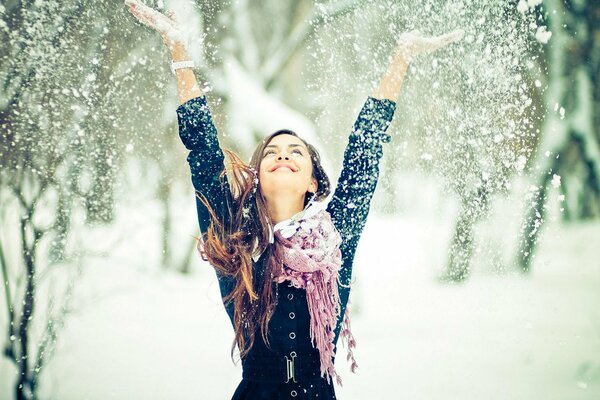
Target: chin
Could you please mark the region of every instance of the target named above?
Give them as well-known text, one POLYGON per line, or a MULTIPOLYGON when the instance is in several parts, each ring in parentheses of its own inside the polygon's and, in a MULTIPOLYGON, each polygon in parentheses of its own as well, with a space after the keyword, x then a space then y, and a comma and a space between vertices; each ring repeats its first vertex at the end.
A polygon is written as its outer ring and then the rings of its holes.
POLYGON ((301 197, 306 194, 306 190, 300 188, 296 186, 288 186, 286 187, 282 185, 278 185, 273 188, 261 188, 261 194, 267 199, 273 199, 283 197, 301 197))

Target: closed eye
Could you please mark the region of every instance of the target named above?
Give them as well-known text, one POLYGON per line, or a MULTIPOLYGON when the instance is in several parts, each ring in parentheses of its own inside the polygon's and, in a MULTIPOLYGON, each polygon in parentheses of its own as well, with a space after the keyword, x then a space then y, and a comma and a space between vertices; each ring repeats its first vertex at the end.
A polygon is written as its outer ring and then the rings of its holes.
MULTIPOLYGON (((267 150, 263 153, 263 157, 264 157, 271 154, 275 154, 275 151, 273 150, 267 150)), ((292 152, 303 156, 304 155, 302 151, 299 149, 293 149, 292 152)))

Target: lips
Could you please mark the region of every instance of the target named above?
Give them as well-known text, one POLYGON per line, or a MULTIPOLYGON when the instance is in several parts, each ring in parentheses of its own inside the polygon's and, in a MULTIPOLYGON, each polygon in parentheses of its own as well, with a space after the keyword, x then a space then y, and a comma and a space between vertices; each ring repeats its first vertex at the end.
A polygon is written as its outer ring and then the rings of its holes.
POLYGON ((283 168, 287 168, 293 172, 297 172, 297 168, 295 168, 292 164, 286 163, 281 163, 273 166, 270 170, 270 172, 272 172, 278 169, 283 168))

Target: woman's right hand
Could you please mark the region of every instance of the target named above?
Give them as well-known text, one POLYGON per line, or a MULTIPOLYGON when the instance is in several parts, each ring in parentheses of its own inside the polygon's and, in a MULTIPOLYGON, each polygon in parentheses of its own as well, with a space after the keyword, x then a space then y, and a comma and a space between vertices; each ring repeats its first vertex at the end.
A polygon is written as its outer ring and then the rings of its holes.
POLYGON ((187 40, 184 32, 177 23, 174 13, 169 10, 166 15, 152 8, 147 6, 138 0, 125 0, 125 4, 129 7, 129 11, 142 23, 150 27, 160 33, 166 45, 173 54, 181 53, 185 53, 187 49, 187 40))

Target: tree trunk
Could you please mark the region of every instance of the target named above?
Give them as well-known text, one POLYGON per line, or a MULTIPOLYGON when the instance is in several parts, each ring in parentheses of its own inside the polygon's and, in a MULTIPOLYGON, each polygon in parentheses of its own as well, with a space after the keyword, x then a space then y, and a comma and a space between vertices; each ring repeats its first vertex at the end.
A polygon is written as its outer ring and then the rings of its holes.
POLYGON ((21 316, 18 332, 19 348, 17 363, 19 371, 19 376, 15 388, 15 392, 17 400, 31 400, 33 395, 32 379, 32 372, 29 363, 30 356, 29 349, 30 323, 33 317, 35 306, 36 274, 36 259, 35 254, 37 250, 37 245, 42 236, 42 232, 38 230, 32 223, 32 219, 34 212, 34 207, 32 204, 27 211, 27 216, 21 220, 21 243, 23 260, 26 272, 26 285, 23 297, 21 316), (32 242, 28 244, 27 235, 29 229, 32 233, 32 242))
POLYGON ((521 230, 516 263, 522 272, 529 272, 544 219, 549 184, 555 174, 560 176, 561 191, 567 200, 563 205, 563 219, 580 219, 596 218, 600 216, 600 189, 598 183, 600 173, 599 128, 595 123, 598 119, 598 91, 593 80, 600 67, 600 58, 591 56, 598 53, 598 44, 594 43, 595 26, 592 21, 600 11, 600 5, 590 2, 577 5, 569 1, 562 3, 555 1, 547 7, 557 10, 549 16, 550 31, 554 32, 548 50, 549 82, 545 97, 547 115, 542 128, 542 141, 533 164, 538 175, 534 196, 529 201, 521 230), (577 31, 568 32, 567 27, 578 27, 577 31))
POLYGON ((474 229, 476 224, 488 210, 488 202, 490 191, 486 181, 482 180, 481 186, 467 195, 461 198, 461 209, 455 225, 454 233, 450 244, 446 271, 440 279, 443 281, 454 282, 461 282, 467 279, 470 273, 470 268, 475 241, 474 236, 474 229))
POLYGON ((162 268, 169 268, 173 263, 171 251, 170 240, 172 229, 172 219, 170 209, 171 197, 169 175, 165 170, 161 168, 161 175, 159 179, 158 190, 158 195, 163 211, 162 222, 161 245, 162 250, 161 257, 161 264, 162 268))

